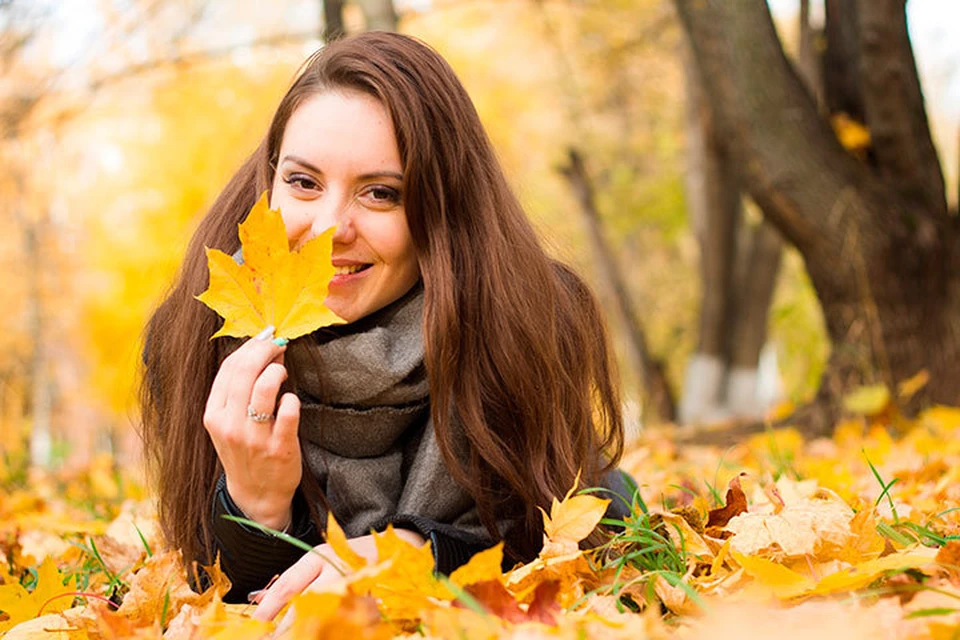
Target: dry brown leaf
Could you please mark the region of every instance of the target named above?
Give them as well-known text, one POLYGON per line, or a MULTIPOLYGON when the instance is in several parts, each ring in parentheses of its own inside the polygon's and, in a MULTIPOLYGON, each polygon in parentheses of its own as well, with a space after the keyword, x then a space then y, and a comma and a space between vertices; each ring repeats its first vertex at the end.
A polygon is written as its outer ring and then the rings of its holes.
POLYGON ((768 558, 781 559, 809 555, 822 561, 837 554, 851 541, 853 534, 850 528, 850 522, 854 515, 852 509, 831 492, 822 489, 816 497, 788 505, 778 514, 744 513, 733 518, 726 524, 726 530, 736 534, 730 539, 731 550, 744 555, 757 555, 768 558))
POLYGON ((164 616, 167 620, 173 619, 184 604, 196 605, 200 598, 187 584, 180 550, 176 550, 153 556, 146 561, 143 568, 134 575, 130 582, 130 589, 117 612, 121 616, 136 623, 159 623, 164 616))
POLYGON ((708 513, 708 520, 706 524, 706 528, 717 527, 725 527, 731 518, 747 511, 748 510, 746 498, 741 486, 740 479, 746 473, 741 473, 730 481, 726 495, 724 507, 712 510, 708 513))

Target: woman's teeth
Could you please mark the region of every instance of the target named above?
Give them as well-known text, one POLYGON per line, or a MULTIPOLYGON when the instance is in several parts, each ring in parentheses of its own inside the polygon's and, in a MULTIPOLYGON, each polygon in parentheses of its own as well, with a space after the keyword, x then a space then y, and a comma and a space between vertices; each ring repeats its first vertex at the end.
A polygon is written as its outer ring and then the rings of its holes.
POLYGON ((353 265, 349 266, 339 266, 335 267, 335 275, 347 275, 355 273, 364 269, 370 265, 353 265))

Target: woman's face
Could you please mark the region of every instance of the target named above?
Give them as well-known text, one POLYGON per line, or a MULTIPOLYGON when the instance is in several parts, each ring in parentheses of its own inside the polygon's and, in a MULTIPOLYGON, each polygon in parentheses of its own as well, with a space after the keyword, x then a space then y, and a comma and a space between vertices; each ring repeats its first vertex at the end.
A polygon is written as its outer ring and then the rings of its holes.
POLYGON ((419 278, 419 268, 403 205, 401 161, 392 122, 384 106, 373 97, 353 91, 327 91, 308 98, 292 113, 284 132, 272 187, 271 208, 280 208, 292 250, 335 224, 332 260, 336 274, 331 280, 326 305, 347 322, 353 322, 393 302, 409 291, 419 278))

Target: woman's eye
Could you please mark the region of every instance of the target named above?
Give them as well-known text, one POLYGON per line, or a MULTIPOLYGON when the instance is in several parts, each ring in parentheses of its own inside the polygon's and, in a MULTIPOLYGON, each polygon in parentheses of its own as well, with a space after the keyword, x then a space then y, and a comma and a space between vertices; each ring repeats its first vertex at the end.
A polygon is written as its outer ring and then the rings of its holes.
POLYGON ((381 204, 396 204, 400 202, 400 195, 399 191, 393 188, 382 186, 373 186, 367 190, 367 194, 372 201, 381 204))
POLYGON ((319 186, 317 182, 308 176, 301 174, 293 174, 283 178, 284 182, 300 190, 311 191, 316 190, 319 186))

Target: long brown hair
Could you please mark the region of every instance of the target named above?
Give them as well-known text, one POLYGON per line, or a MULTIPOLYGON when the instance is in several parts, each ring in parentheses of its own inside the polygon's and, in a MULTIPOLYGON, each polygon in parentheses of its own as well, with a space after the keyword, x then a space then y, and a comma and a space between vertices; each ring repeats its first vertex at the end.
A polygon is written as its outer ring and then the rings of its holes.
POLYGON ((470 99, 450 67, 435 51, 411 37, 374 31, 338 41, 309 57, 278 107, 267 136, 219 196, 194 235, 176 285, 151 319, 145 351, 145 374, 142 389, 143 439, 159 488, 161 524, 170 542, 184 550, 184 557, 209 560, 212 547, 209 514, 219 463, 201 420, 207 396, 220 362, 236 341, 207 339, 218 327, 217 315, 192 298, 207 286, 205 245, 233 253, 239 246, 236 228, 262 191, 269 189, 286 122, 297 107, 312 94, 333 89, 359 91, 380 99, 391 115, 403 164, 405 209, 422 276, 425 300, 423 327, 433 423, 444 459, 454 479, 474 496, 482 523, 498 539, 497 521, 518 520, 505 542, 512 558, 528 559, 538 551, 543 520, 537 510, 572 487, 579 470, 584 486, 594 485, 619 460, 623 444, 619 391, 602 315, 592 294, 577 275, 546 255, 506 179, 470 99), (464 431, 469 451, 457 450, 454 428, 464 431))

